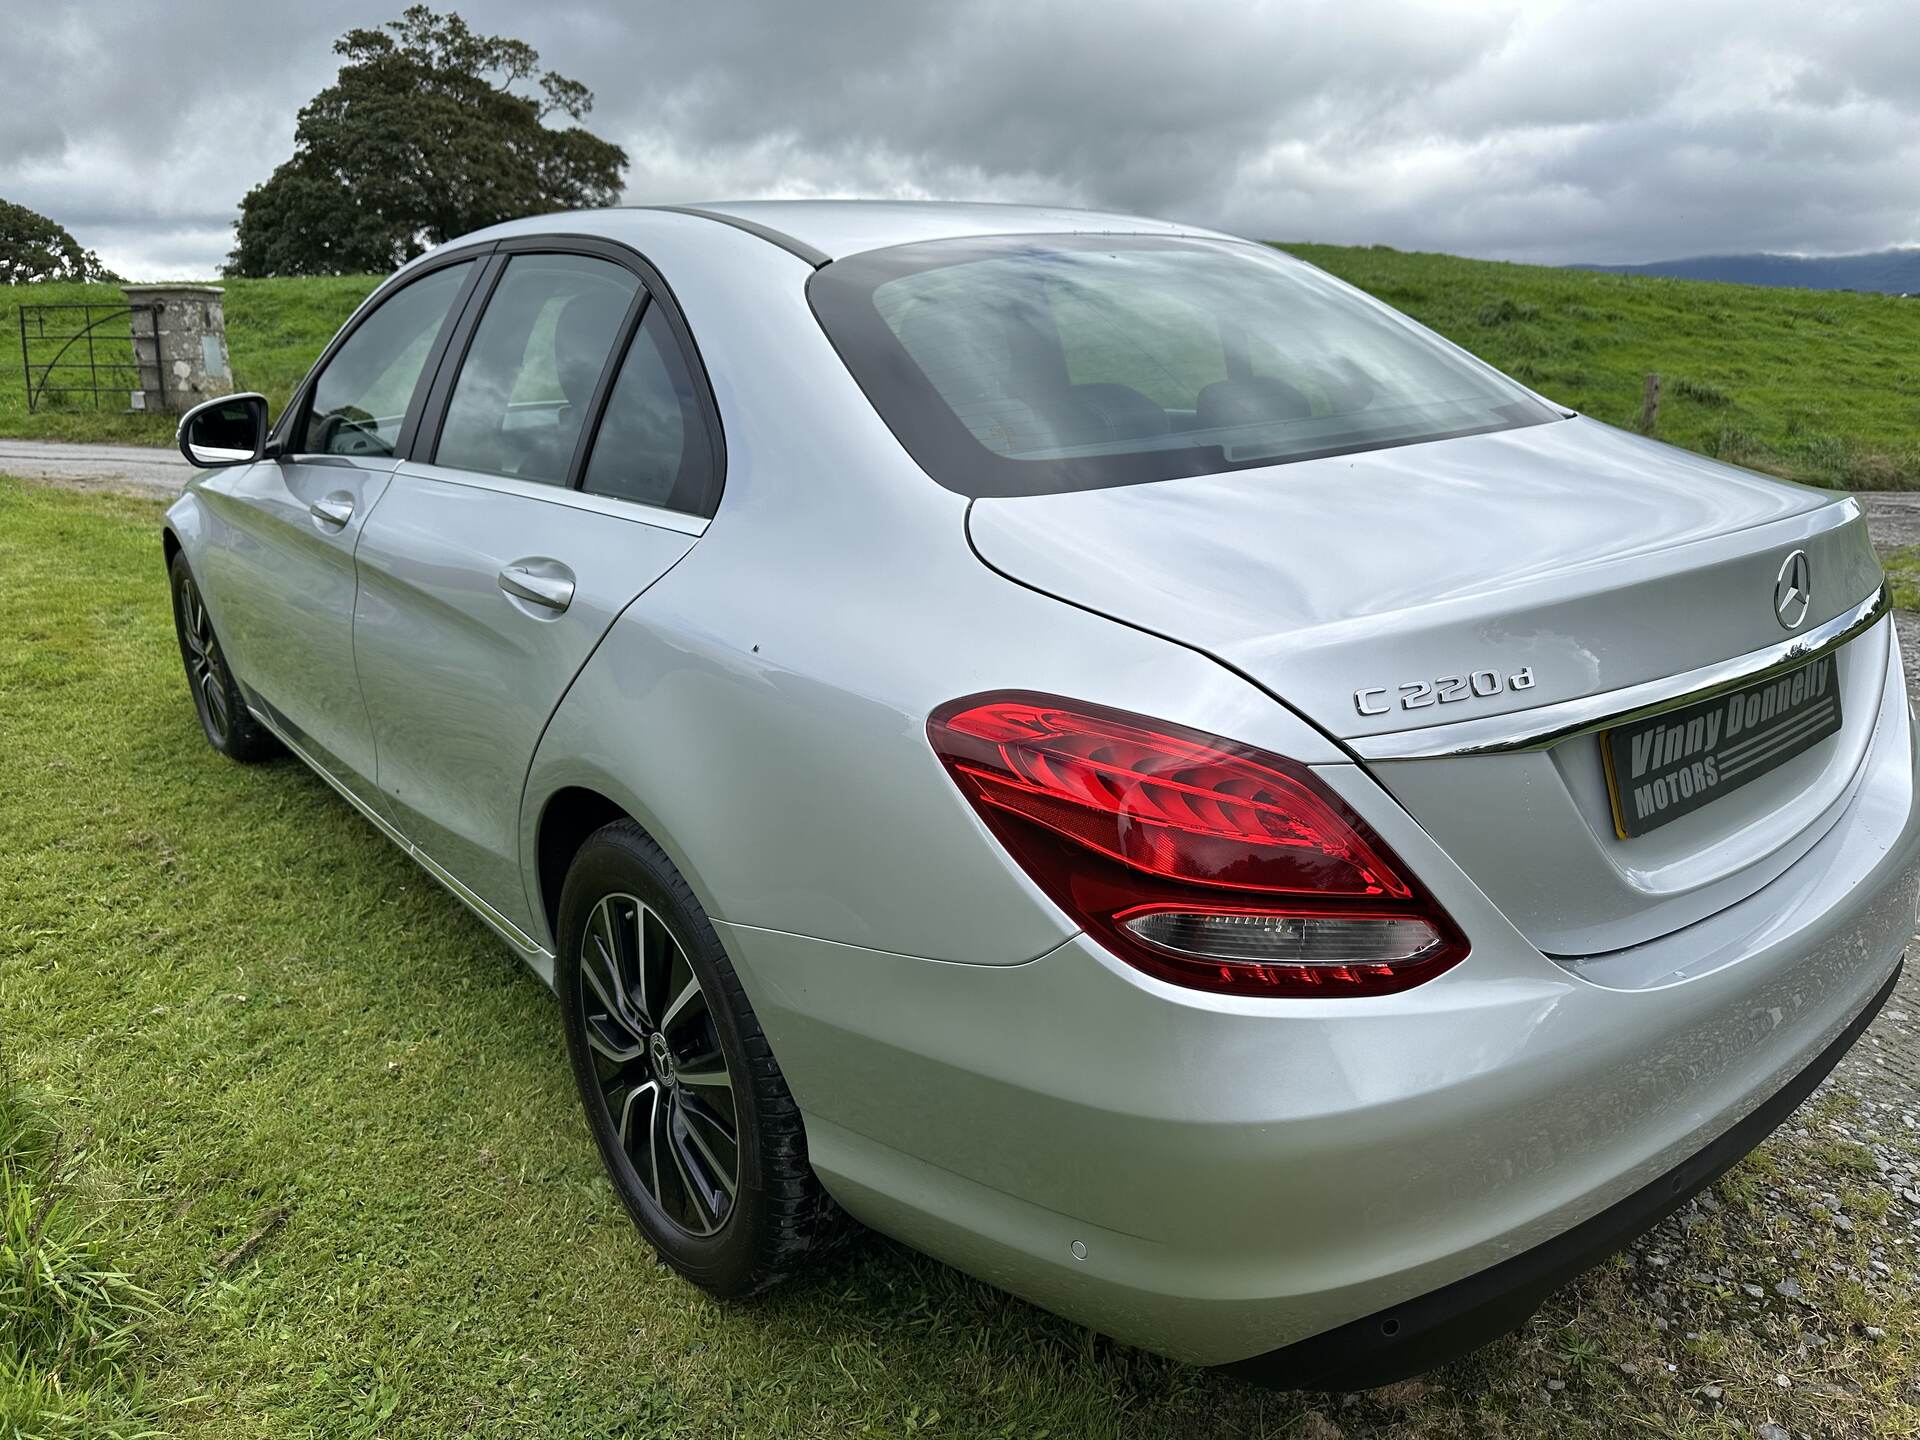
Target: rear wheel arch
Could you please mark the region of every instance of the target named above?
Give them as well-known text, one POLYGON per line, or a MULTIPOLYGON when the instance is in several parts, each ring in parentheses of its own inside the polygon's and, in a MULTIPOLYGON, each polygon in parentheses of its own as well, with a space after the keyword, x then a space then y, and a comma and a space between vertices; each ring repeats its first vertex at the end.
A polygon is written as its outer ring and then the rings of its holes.
POLYGON ((520 852, 529 911, 548 926, 548 944, 557 944, 561 894, 568 870, 588 838, 604 824, 629 819, 666 854, 710 917, 722 914, 694 859, 676 840, 672 817, 657 813, 642 797, 650 793, 644 785, 629 784, 623 776, 567 754, 567 732, 560 731, 566 712, 565 704, 551 723, 527 776, 522 802, 520 852))
POLYGON ((605 825, 623 819, 634 819, 627 809, 598 790, 574 784, 555 791, 543 804, 537 828, 535 862, 536 908, 548 924, 549 934, 557 944, 560 926, 560 900, 568 869, 589 837, 605 825))
MULTIPOLYGON (((628 822, 646 842, 659 848, 710 923, 722 924, 709 892, 689 857, 676 845, 661 818, 652 813, 629 788, 593 767, 572 766, 551 790, 538 783, 531 784, 525 802, 521 849, 531 911, 547 925, 547 942, 557 954, 562 945, 562 899, 569 873, 588 842, 607 825, 628 822)), ((762 996, 760 986, 721 936, 720 944, 750 1004, 762 996)))

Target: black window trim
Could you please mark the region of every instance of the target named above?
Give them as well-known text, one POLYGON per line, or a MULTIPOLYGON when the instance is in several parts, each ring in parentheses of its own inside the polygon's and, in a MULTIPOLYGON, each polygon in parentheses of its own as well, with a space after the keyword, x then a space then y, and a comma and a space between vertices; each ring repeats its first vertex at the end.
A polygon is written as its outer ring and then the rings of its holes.
MULTIPOLYGON (((453 387, 508 260, 519 254, 573 254, 609 260, 632 272, 640 282, 594 388, 564 483, 543 488, 561 495, 586 496, 580 485, 619 370, 647 312, 658 304, 693 384, 697 408, 707 433, 713 473, 705 508, 692 513, 615 496, 593 496, 624 508, 702 521, 713 518, 724 492, 726 464, 724 437, 707 369, 670 287, 654 266, 632 247, 603 237, 560 232, 510 237, 489 245, 490 256, 462 312, 435 361, 435 371, 402 460, 430 465, 441 435, 453 387)), ((484 479, 486 472, 461 471, 484 479)))
MULTIPOLYGON (((671 328, 671 314, 665 305, 660 306, 661 317, 668 322, 671 341, 680 352, 680 366, 694 384, 696 408, 708 439, 709 473, 704 507, 689 510, 663 504, 657 504, 606 491, 589 491, 584 488, 590 461, 605 423, 613 394, 654 310, 655 302, 650 298, 631 318, 631 322, 613 351, 613 362, 604 373, 590 409, 591 427, 584 430, 576 452, 572 486, 577 492, 665 513, 710 519, 718 507, 722 470, 715 457, 717 427, 711 420, 709 406, 701 400, 701 379, 688 362, 684 346, 671 328)), ((668 497, 678 492, 678 477, 668 497)))
POLYGON ((269 458, 301 458, 318 453, 290 449, 292 439, 304 432, 316 383, 335 356, 369 319, 395 295, 421 279, 455 265, 477 261, 454 299, 415 385, 400 432, 390 458, 399 461, 408 458, 427 395, 451 339, 470 308, 479 281, 487 267, 485 261, 495 247, 495 241, 449 249, 389 277, 367 296, 309 369, 270 434, 265 454, 269 458))
POLYGON ((643 283, 638 290, 621 322, 587 406, 566 475, 565 488, 582 494, 588 458, 596 441, 610 395, 624 364, 624 358, 652 303, 650 294, 643 283))
POLYGON ((697 217, 732 227, 761 239, 793 255, 817 270, 832 262, 832 256, 772 226, 717 210, 688 205, 655 205, 642 208, 697 217))
POLYGON ((472 296, 449 335, 448 342, 425 392, 418 423, 402 460, 429 464, 438 443, 452 384, 468 356, 473 336, 505 266, 496 249, 490 251, 477 279, 472 296))

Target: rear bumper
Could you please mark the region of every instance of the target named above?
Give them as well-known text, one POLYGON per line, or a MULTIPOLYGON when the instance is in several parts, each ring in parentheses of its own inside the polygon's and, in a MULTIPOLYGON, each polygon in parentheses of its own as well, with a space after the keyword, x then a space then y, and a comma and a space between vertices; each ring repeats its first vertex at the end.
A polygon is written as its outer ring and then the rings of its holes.
POLYGON ((1913 930, 1920 857, 1913 737, 1903 701, 1893 701, 1845 815, 1781 877, 1748 898, 1609 965, 1573 968, 1543 957, 1363 773, 1322 770, 1473 936, 1474 952, 1455 970, 1411 992, 1372 1000, 1252 1000, 1177 989, 1132 970, 1083 936, 1026 965, 943 964, 721 922, 719 928, 806 1118, 811 1160, 835 1198, 868 1225, 1115 1338, 1200 1364, 1256 1363, 1283 1377, 1311 1369, 1316 1350, 1288 1351, 1296 1342, 1397 1313, 1409 1335, 1457 1322, 1472 1344, 1523 1314, 1545 1289, 1653 1217, 1660 1185, 1702 1183, 1778 1121, 1762 1112, 1822 1064, 1878 1001, 1913 930))
POLYGON ((1864 1032, 1896 988, 1899 967, 1840 1036, 1805 1069, 1744 1120, 1671 1171, 1551 1241, 1445 1287, 1279 1349, 1228 1365, 1229 1372, 1254 1383, 1280 1388, 1361 1389, 1390 1383, 1459 1357, 1523 1324, 1553 1289, 1604 1259, 1684 1204, 1766 1139, 1814 1090, 1864 1032))

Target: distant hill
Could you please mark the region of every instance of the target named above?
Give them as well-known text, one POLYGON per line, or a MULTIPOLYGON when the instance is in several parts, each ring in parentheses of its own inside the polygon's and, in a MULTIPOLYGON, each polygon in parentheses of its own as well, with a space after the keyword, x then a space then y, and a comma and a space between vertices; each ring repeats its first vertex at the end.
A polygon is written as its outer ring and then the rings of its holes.
POLYGON ((1741 255, 1705 256, 1632 265, 1579 264, 1568 268, 1620 273, 1767 286, 1785 286, 1827 291, 1840 290, 1920 295, 1920 247, 1898 247, 1876 252, 1833 256, 1803 256, 1760 253, 1741 255))

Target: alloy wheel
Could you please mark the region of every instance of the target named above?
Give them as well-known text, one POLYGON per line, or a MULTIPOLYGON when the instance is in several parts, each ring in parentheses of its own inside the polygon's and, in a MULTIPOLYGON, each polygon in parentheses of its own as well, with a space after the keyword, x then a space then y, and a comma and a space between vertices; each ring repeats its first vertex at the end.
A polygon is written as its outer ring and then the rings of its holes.
POLYGON ((715 1234, 732 1212, 740 1178, 739 1125, 731 1075, 708 998, 680 943, 662 918, 645 901, 617 892, 599 899, 585 928, 578 970, 579 1004, 601 1097, 624 1154, 644 1188, 668 1220, 695 1236, 715 1234))
POLYGON ((205 605, 192 578, 182 578, 180 592, 182 628, 189 679, 216 740, 224 742, 230 733, 231 721, 225 666, 205 605))

